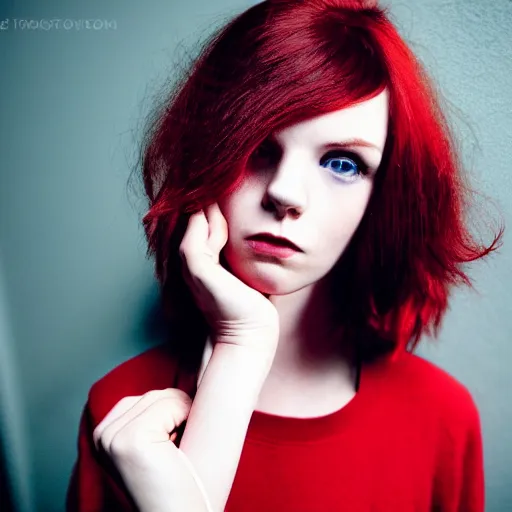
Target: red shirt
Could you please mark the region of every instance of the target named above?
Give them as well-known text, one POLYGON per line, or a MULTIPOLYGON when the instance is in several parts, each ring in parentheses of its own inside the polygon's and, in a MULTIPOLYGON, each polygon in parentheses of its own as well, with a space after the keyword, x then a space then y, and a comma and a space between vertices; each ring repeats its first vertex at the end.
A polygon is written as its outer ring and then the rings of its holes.
MULTIPOLYGON (((278 416, 255 411, 251 419, 236 475, 226 507, 225 512, 434 512, 484 512, 483 451, 479 413, 468 389, 443 370, 417 355, 405 353, 394 361, 387 357, 373 363, 364 363, 361 369, 359 389, 353 399, 341 409, 326 416, 304 419, 278 416)), ((78 441, 78 456, 68 490, 67 511, 92 512, 136 510, 113 465, 95 452, 92 437, 93 429, 122 397, 143 394, 151 389, 178 388, 194 397, 196 376, 178 371, 176 360, 161 346, 149 350, 119 365, 93 385, 81 417, 78 441)))

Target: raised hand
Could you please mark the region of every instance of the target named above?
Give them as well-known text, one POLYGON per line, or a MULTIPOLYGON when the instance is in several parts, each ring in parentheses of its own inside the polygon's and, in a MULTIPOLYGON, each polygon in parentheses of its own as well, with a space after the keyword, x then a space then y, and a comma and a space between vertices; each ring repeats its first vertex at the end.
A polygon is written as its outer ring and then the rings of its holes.
POLYGON ((179 249, 183 262, 184 277, 195 298, 196 302, 210 325, 215 343, 229 343, 254 347, 275 352, 279 327, 278 314, 272 303, 260 292, 248 286, 221 265, 218 257, 228 238, 228 225, 217 203, 207 207, 206 212, 200 211, 191 216, 179 249))

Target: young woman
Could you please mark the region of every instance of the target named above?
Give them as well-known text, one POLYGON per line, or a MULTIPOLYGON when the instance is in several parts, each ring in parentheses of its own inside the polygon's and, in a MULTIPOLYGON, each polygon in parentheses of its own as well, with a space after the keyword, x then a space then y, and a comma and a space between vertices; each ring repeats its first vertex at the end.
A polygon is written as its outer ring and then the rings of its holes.
POLYGON ((502 229, 487 248, 474 242, 464 221, 470 197, 446 122, 425 73, 383 11, 373 2, 340 0, 272 1, 261 2, 235 18, 213 37, 152 124, 143 153, 143 177, 150 208, 143 221, 172 329, 172 343, 154 348, 120 365, 92 386, 80 423, 78 459, 66 498, 68 511, 139 510, 145 511, 312 512, 321 511, 480 512, 484 510, 483 452, 479 413, 468 390, 440 368, 412 353, 423 333, 437 334, 453 284, 471 284, 461 266, 498 248, 502 229))

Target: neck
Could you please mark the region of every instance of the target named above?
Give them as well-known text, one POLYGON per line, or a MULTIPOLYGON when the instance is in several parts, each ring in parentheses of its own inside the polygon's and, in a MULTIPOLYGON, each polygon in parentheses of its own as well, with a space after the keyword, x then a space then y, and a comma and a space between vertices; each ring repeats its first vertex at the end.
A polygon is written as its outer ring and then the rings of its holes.
POLYGON ((337 372, 341 366, 351 364, 352 354, 348 343, 343 343, 342 329, 336 323, 335 310, 329 297, 325 279, 288 295, 273 295, 268 298, 277 309, 280 320, 280 330, 278 346, 271 370, 272 374, 291 379, 317 378, 328 374, 329 371, 337 372))
POLYGON ((347 343, 343 344, 341 330, 336 324, 334 310, 323 282, 319 282, 311 287, 304 288, 292 294, 268 297, 278 310, 280 321, 280 333, 276 352, 271 369, 259 395, 257 410, 279 415, 297 417, 312 417, 325 415, 337 410, 351 400, 355 394, 355 372, 353 355, 347 343))

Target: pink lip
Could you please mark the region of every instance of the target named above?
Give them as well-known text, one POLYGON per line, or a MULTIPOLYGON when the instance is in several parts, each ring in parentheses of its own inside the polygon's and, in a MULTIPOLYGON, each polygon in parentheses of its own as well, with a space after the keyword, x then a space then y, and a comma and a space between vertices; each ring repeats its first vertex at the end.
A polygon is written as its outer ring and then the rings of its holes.
POLYGON ((260 240, 247 240, 247 244, 256 252, 262 254, 274 256, 282 258, 286 258, 290 257, 299 252, 295 248, 279 245, 273 244, 269 242, 260 240))
POLYGON ((285 238, 276 236, 269 233, 258 233, 247 238, 248 245, 256 252, 263 254, 284 258, 290 257, 298 252, 304 252, 289 240, 285 238))
POLYGON ((296 250, 296 251, 303 252, 302 249, 295 244, 290 240, 286 238, 279 236, 273 234, 269 232, 262 232, 251 235, 246 239, 253 239, 260 240, 271 243, 275 245, 284 246, 282 245, 288 246, 296 250))

